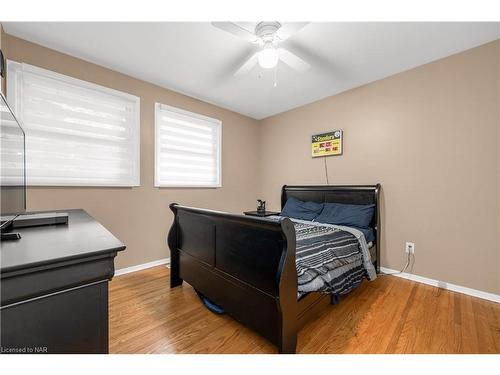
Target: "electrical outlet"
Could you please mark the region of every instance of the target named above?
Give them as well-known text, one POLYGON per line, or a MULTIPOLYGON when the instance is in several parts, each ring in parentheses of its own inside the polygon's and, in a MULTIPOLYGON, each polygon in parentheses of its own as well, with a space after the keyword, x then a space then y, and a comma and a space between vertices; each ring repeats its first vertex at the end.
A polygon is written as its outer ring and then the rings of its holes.
POLYGON ((405 251, 407 253, 409 253, 414 254, 415 250, 415 244, 412 242, 406 242, 405 251))

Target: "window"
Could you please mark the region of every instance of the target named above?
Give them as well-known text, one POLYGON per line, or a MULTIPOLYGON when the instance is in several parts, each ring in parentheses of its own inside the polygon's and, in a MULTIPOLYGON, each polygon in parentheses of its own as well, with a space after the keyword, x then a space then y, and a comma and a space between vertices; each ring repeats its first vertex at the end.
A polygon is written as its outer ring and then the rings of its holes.
POLYGON ((139 118, 140 102, 138 97, 32 66, 8 61, 8 98, 26 134, 26 154, 27 184, 37 186, 140 186, 140 163, 139 156, 140 134, 140 122, 139 118))
POLYGON ((160 187, 221 187, 221 139, 222 125, 220 121, 176 108, 156 103, 155 112, 155 186, 160 187))

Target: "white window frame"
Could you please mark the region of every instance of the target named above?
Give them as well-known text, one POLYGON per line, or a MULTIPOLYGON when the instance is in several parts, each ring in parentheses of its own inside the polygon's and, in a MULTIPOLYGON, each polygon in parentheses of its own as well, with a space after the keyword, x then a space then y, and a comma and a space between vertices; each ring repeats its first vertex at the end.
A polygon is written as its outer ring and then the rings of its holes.
POLYGON ((222 187, 222 123, 220 120, 175 107, 156 102, 154 107, 155 115, 155 131, 154 140, 155 152, 154 175, 154 186, 158 188, 166 187, 167 188, 218 188, 222 187), (159 123, 158 115, 160 110, 166 110, 183 115, 201 119, 202 120, 210 122, 217 126, 218 138, 217 140, 218 144, 217 160, 218 180, 217 184, 208 184, 204 185, 196 184, 161 184, 159 180, 158 171, 160 152, 157 142, 159 138, 159 123))
POLYGON ((58 73, 45 69, 27 64, 18 62, 11 60, 7 60, 7 76, 11 78, 7 82, 7 98, 22 126, 23 122, 22 101, 22 84, 17 80, 23 78, 14 73, 16 70, 21 69, 70 84, 94 90, 103 93, 121 97, 134 102, 134 122, 131 131, 133 142, 132 154, 134 169, 133 176, 130 182, 125 184, 115 183, 70 183, 54 183, 50 182, 44 183, 29 183, 29 177, 27 180, 27 186, 58 186, 91 187, 140 187, 140 181, 140 98, 137 96, 89 82, 58 73))

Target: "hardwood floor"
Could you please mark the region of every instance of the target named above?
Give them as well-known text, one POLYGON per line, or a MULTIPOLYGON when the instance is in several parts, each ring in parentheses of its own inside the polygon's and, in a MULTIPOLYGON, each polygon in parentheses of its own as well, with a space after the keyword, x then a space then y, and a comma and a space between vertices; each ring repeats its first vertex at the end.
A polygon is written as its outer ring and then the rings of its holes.
MULTIPOLYGON (((351 294, 342 298, 340 304, 328 307, 318 319, 310 322, 299 332, 297 353, 500 353, 500 304, 390 276, 383 276, 372 282, 365 282, 351 294)), ((201 304, 192 287, 185 283, 181 287, 169 289, 169 269, 162 266, 117 277, 110 283, 110 353, 277 353, 276 348, 266 340, 243 326, 226 315, 216 315, 210 312, 201 304)))

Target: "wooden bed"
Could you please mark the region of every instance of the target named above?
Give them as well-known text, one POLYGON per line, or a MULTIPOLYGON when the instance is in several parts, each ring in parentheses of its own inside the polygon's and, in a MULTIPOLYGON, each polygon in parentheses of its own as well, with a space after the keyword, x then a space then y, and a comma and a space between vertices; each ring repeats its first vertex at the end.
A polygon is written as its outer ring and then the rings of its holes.
MULTIPOLYGON (((310 293, 297 300, 297 276, 295 262, 295 230, 292 221, 288 219, 278 222, 267 219, 182 206, 174 203, 169 206, 175 215, 168 237, 168 242, 171 252, 171 288, 181 285, 184 279, 197 290, 222 307, 229 315, 262 335, 278 346, 279 353, 295 353, 298 330, 308 321, 330 304, 330 294, 310 293)), ((371 252, 375 269, 379 272, 380 232, 380 213, 379 202, 380 184, 359 186, 283 186, 281 194, 282 209, 288 198, 293 197, 305 201, 358 204, 375 204, 375 213, 371 225, 375 234, 375 242, 371 252)))

